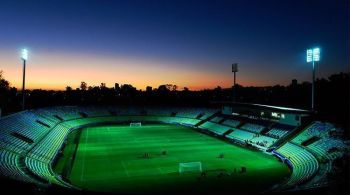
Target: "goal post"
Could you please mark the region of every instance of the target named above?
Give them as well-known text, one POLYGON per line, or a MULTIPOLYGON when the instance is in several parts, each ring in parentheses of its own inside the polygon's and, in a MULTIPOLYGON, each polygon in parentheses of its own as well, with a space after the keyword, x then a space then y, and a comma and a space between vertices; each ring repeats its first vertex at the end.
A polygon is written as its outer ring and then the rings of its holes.
POLYGON ((184 163, 179 163, 179 172, 180 174, 190 172, 202 172, 202 163, 200 162, 188 162, 184 163))
POLYGON ((142 126, 141 122, 131 122, 130 125, 130 127, 141 127, 142 126))

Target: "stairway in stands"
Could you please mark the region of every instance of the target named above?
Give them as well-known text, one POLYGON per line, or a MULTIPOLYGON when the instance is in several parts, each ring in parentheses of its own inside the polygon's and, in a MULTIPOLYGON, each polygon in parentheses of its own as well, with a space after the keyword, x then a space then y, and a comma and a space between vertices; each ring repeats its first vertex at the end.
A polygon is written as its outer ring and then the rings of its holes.
POLYGON ((227 137, 225 136, 233 132, 235 130, 230 129, 229 130, 225 132, 222 136, 225 137, 227 137))
POLYGON ((26 155, 24 151, 22 154, 19 154, 19 157, 17 162, 19 166, 19 167, 23 173, 33 180, 34 180, 36 184, 42 186, 40 187, 45 187, 49 185, 48 181, 45 180, 38 176, 29 169, 26 165, 25 161, 26 155))
POLYGON ((288 141, 291 140, 301 132, 312 123, 312 120, 308 120, 306 121, 301 125, 295 128, 295 129, 291 131, 285 136, 274 143, 270 148, 278 148, 283 145, 288 141))
POLYGON ((266 133, 270 131, 273 127, 273 126, 277 124, 273 122, 272 122, 259 133, 262 135, 266 135, 266 133))
POLYGON ((195 127, 197 127, 203 124, 208 121, 209 121, 217 116, 221 114, 221 111, 217 111, 217 112, 205 119, 201 121, 196 124, 195 123, 195 127))

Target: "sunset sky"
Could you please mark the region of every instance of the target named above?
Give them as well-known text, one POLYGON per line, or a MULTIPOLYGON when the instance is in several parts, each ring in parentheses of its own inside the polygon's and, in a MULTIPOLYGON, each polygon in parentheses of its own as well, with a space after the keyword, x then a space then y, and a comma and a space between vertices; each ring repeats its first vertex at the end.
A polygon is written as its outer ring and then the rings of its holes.
POLYGON ((349 0, 284 0, 178 1, 139 1, 127 0, 123 1, 101 0, 36 0, 30 1, 0 0, 0 70, 4 71, 5 78, 10 81, 11 86, 20 87, 22 80, 22 66, 20 58, 20 48, 27 48, 29 52, 29 59, 27 63, 27 87, 31 89, 35 88, 50 89, 63 89, 67 86, 77 88, 82 80, 93 86, 105 82, 109 88, 115 83, 130 84, 142 89, 149 85, 154 87, 169 83, 195 90, 219 86, 228 88, 233 82, 233 76, 231 72, 231 64, 236 61, 239 65, 238 83, 247 86, 253 85, 260 86, 280 84, 287 85, 293 78, 302 81, 311 81, 312 66, 305 62, 306 48, 319 46, 321 50, 321 61, 317 66, 317 77, 326 77, 333 73, 348 71, 350 66, 349 54, 350 50, 350 29, 349 0))

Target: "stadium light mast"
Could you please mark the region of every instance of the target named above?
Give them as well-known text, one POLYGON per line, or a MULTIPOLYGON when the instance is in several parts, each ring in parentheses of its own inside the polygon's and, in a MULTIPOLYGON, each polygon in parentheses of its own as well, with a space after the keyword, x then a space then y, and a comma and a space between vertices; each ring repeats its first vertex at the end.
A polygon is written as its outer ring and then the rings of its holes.
POLYGON ((311 108, 313 112, 314 110, 314 106, 315 88, 315 62, 321 61, 320 60, 320 48, 317 47, 312 49, 307 49, 306 55, 306 59, 307 63, 313 62, 312 63, 313 72, 312 75, 312 97, 311 108))
POLYGON ((25 76, 26 66, 26 62, 28 58, 28 50, 26 49, 22 49, 21 56, 22 61, 23 59, 23 76, 22 91, 22 110, 26 109, 25 108, 25 76))
POLYGON ((232 66, 232 71, 234 74, 234 79, 233 94, 233 102, 236 102, 236 74, 238 71, 238 63, 233 63, 232 66))

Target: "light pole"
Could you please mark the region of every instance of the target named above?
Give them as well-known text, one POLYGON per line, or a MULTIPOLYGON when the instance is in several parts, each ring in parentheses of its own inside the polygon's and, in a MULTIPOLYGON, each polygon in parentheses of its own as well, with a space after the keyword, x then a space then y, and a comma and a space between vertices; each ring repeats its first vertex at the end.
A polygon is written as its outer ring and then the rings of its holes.
POLYGON ((320 61, 320 48, 315 48, 311 49, 307 49, 307 54, 306 58, 307 62, 308 63, 312 62, 313 73, 312 74, 312 97, 311 108, 313 112, 314 110, 314 106, 315 88, 315 62, 320 61))
POLYGON ((234 79, 233 94, 233 102, 236 102, 236 72, 238 72, 238 63, 233 63, 232 66, 232 71, 234 74, 234 79))
POLYGON ((23 76, 22 91, 22 110, 26 109, 25 108, 25 76, 26 66, 26 62, 28 58, 28 53, 27 49, 22 49, 21 58, 23 61, 23 76))

